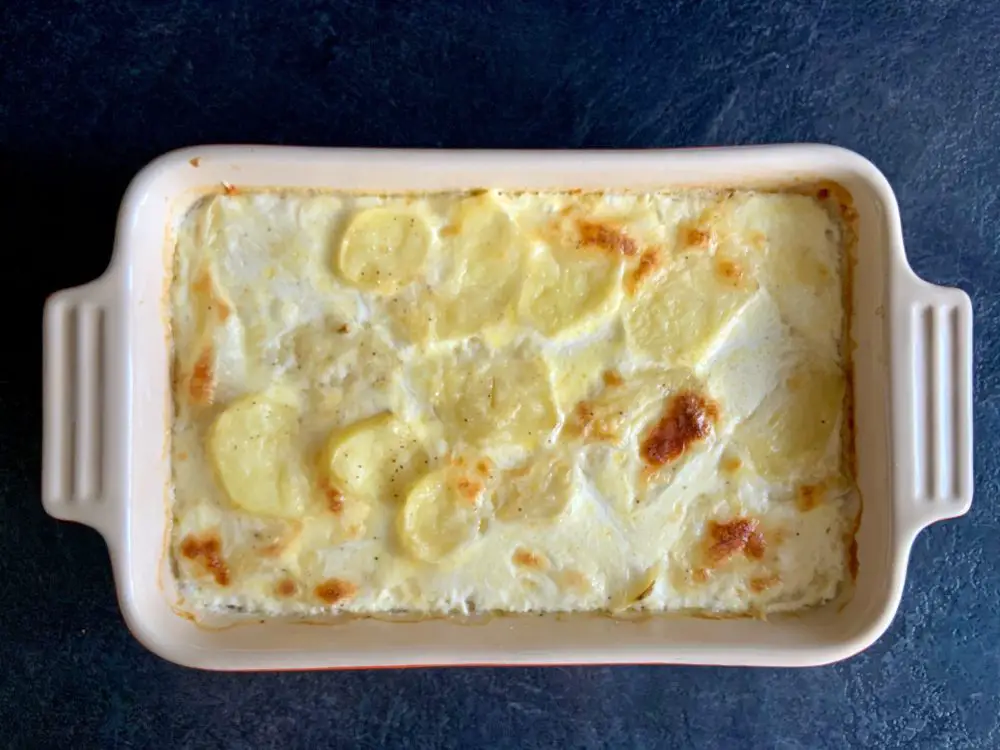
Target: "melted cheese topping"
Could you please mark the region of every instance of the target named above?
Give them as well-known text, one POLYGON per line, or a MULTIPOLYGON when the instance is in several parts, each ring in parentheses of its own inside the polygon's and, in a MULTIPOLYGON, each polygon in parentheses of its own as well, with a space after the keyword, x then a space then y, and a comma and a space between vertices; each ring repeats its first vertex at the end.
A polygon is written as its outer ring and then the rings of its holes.
POLYGON ((326 613, 623 612, 631 610, 762 614, 814 605, 833 598, 847 578, 858 503, 845 456, 847 388, 843 307, 846 228, 828 191, 816 194, 694 191, 632 195, 504 192, 392 197, 263 191, 206 197, 180 227, 171 295, 174 371, 172 558, 186 609, 197 614, 236 609, 257 614, 314 616, 326 613))

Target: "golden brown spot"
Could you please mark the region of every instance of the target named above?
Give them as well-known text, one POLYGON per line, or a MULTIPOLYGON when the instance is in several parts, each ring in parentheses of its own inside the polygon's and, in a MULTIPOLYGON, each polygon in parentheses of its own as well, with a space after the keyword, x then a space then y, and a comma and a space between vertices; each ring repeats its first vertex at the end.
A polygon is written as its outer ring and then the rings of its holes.
POLYGON ((200 166, 200 157, 194 157, 190 159, 189 158, 189 163, 191 166, 196 168, 200 166))
POLYGON ((276 594, 281 597, 291 597, 297 593, 298 587, 295 581, 289 578, 284 578, 277 583, 275 589, 276 594))
POLYGON ((635 600, 636 602, 642 601, 652 594, 656 584, 656 580, 654 579, 638 594, 635 600))
POLYGON ((214 286, 212 277, 207 269, 202 269, 191 284, 191 290, 192 296, 204 298, 205 303, 209 310, 214 310, 221 323, 226 321, 232 311, 226 301, 214 295, 214 286))
POLYGON ((513 478, 518 478, 523 477, 528 475, 530 471, 530 465, 522 465, 507 471, 507 475, 513 478))
POLYGON ((751 534, 746 546, 745 554, 749 557, 755 559, 762 559, 766 550, 766 542, 762 532, 758 530, 754 530, 751 534))
POLYGON ((616 387, 621 386, 624 382, 623 377, 616 370, 612 369, 611 370, 607 370, 603 373, 602 378, 606 387, 616 387))
POLYGON ((767 238, 762 232, 754 230, 750 233, 749 238, 750 245, 757 250, 763 250, 767 244, 767 238))
POLYGON ((644 280, 656 269, 659 264, 660 260, 658 253, 654 250, 646 250, 641 255, 637 266, 634 268, 626 281, 626 290, 630 295, 634 295, 644 280))
POLYGON ((455 224, 448 224, 440 229, 439 233, 441 237, 450 237, 455 236, 460 232, 460 227, 455 224))
POLYGON ((491 473, 492 465, 489 459, 484 458, 477 461, 476 465, 476 469, 482 476, 487 476, 491 473))
POLYGON ((613 254, 618 254, 626 257, 636 255, 638 248, 636 242, 618 227, 593 221, 582 220, 577 223, 581 244, 595 247, 613 254))
POLYGON ((742 282, 744 278, 744 271, 741 265, 732 259, 720 258, 716 262, 716 273, 724 282, 734 286, 739 286, 742 282))
POLYGON ((680 230, 680 244, 686 248, 706 248, 710 245, 711 237, 711 232, 695 226, 682 226, 680 230))
POLYGON ((658 467, 676 460, 693 444, 706 438, 711 434, 714 422, 719 419, 718 405, 701 395, 692 391, 684 391, 673 396, 658 423, 653 426, 641 444, 640 450, 643 458, 651 466, 658 467))
POLYGON ((336 332, 340 334, 346 334, 350 332, 350 328, 348 324, 344 323, 337 327, 336 332))
POLYGON ((337 514, 342 513, 344 506, 344 496, 342 492, 331 484, 326 480, 321 480, 320 488, 323 493, 327 503, 327 507, 332 513, 337 514))
POLYGON ((281 539, 280 538, 270 542, 261 548, 258 553, 261 557, 268 558, 272 558, 280 556, 283 553, 287 546, 287 540, 281 539))
POLYGON ((199 405, 211 404, 214 398, 214 374, 212 366, 213 352, 212 348, 209 344, 202 352, 194 366, 188 384, 189 393, 192 403, 199 405))
POLYGON ((743 552, 747 557, 758 559, 763 556, 766 545, 763 535, 758 531, 758 522, 753 519, 738 518, 724 523, 710 521, 708 527, 709 542, 708 555, 712 565, 717 565, 726 561, 736 554, 743 552))
POLYGON ((456 487, 460 495, 467 501, 474 502, 483 489, 483 485, 479 482, 470 479, 462 476, 457 482, 456 487))
POLYGON ((590 580, 586 575, 579 571, 572 569, 562 571, 556 576, 558 579, 557 583, 567 588, 575 589, 585 591, 590 590, 590 580))
POLYGON ((853 478, 857 476, 857 454, 855 448, 855 421, 853 404, 854 394, 854 371, 850 366, 845 373, 845 388, 843 416, 844 421, 843 442, 843 450, 846 457, 847 470, 853 478))
POLYGON ((538 570, 544 570, 547 566, 547 561, 544 556, 532 552, 523 548, 517 548, 514 553, 512 559, 515 565, 522 567, 538 570))
POLYGON ((191 288, 193 295, 200 296, 210 297, 212 290, 212 280, 210 275, 207 270, 202 270, 197 276, 192 283, 191 288))
POLYGON ((230 572, 221 554, 221 540, 217 533, 209 533, 203 536, 188 535, 182 541, 180 549, 182 556, 200 564, 208 573, 212 575, 219 586, 227 586, 230 581, 230 572))
POLYGON ((324 581, 317 586, 314 590, 315 596, 328 604, 333 604, 352 597, 357 593, 358 589, 353 583, 341 579, 333 578, 324 581))
POLYGON ((750 589, 755 593, 761 593, 781 582, 780 576, 776 574, 770 574, 772 575, 754 577, 750 579, 749 584, 750 589))
POLYGON ((180 451, 177 455, 177 460, 182 461, 183 461, 187 460, 189 456, 187 452, 185 451, 180 451))
POLYGON ((725 473, 734 474, 742 468, 743 464, 742 460, 739 456, 733 455, 725 455, 721 462, 721 468, 725 473))
POLYGON ((572 426, 585 440, 602 441, 617 441, 616 431, 602 420, 595 419, 593 408, 588 402, 582 401, 574 409, 574 422, 572 426))
POLYGON ((226 195, 230 196, 238 194, 239 192, 238 188, 229 182, 223 181, 222 183, 223 191, 226 195))
POLYGON ((804 513, 812 510, 818 506, 822 500, 825 488, 823 483, 809 485, 802 485, 797 489, 796 503, 799 510, 804 513))
POLYGON ((848 569, 852 579, 856 581, 859 569, 858 546, 856 538, 853 538, 848 549, 848 569))
POLYGON ((850 192, 844 187, 838 183, 833 181, 825 180, 813 185, 812 188, 812 193, 820 202, 833 201, 837 207, 841 209, 852 206, 853 202, 853 198, 850 192))
POLYGON ((706 583, 711 576, 711 571, 704 568, 698 568, 692 572, 692 579, 694 583, 701 584, 706 583))

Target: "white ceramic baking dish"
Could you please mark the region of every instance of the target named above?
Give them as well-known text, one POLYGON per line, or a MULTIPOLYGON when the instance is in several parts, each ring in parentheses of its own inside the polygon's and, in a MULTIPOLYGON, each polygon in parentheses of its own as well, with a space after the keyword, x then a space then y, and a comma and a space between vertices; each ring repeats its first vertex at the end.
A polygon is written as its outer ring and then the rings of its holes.
POLYGON ((103 535, 110 550, 120 604, 129 628, 147 647, 171 661, 209 669, 283 669, 468 664, 665 663, 804 666, 840 660, 867 647, 886 630, 900 601, 909 552, 915 535, 928 524, 967 512, 972 496, 972 328, 970 299, 961 291, 927 284, 913 275, 906 260, 896 199, 886 179, 870 162, 851 152, 821 144, 666 151, 563 152, 399 151, 213 146, 173 152, 149 164, 132 182, 121 206, 113 261, 98 281, 54 294, 46 304, 44 324, 44 507, 53 516, 90 525, 103 535), (289 186, 377 192, 436 191, 477 187, 623 189, 772 185, 819 179, 835 180, 851 192, 860 220, 853 292, 854 383, 858 483, 865 503, 857 541, 859 570, 854 598, 791 617, 717 620, 662 616, 631 622, 596 616, 499 617, 477 626, 440 619, 406 623, 359 619, 321 626, 271 621, 208 630, 174 611, 175 590, 167 559, 170 405, 167 300, 174 226, 198 195, 223 183, 247 187, 289 186))

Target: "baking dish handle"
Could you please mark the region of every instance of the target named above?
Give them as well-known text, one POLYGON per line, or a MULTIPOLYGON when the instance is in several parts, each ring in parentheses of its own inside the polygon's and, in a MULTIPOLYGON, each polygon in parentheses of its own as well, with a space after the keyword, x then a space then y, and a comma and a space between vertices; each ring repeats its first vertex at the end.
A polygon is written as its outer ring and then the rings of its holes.
POLYGON ((891 352, 893 393, 892 414, 895 450, 900 451, 893 459, 893 477, 901 507, 894 509, 900 530, 914 534, 931 523, 964 514, 970 509, 973 490, 972 420, 973 366, 972 312, 970 298, 962 290, 933 285, 908 272, 897 277, 892 293, 893 310, 891 340, 898 343, 891 352))
POLYGON ((125 344, 124 320, 120 312, 119 278, 113 270, 94 282, 55 293, 46 301, 43 317, 43 459, 42 500, 45 511, 56 518, 78 522, 95 528, 107 538, 121 520, 119 511, 124 488, 120 484, 128 474, 121 470, 127 413, 125 358, 121 349, 125 344))

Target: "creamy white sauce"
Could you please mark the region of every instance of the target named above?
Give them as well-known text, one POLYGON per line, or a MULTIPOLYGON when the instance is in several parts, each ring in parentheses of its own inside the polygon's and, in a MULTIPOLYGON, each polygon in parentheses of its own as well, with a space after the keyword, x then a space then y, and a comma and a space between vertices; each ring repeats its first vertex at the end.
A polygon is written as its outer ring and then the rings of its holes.
MULTIPOLYGON (((847 575, 847 550, 857 510, 857 496, 843 469, 843 228, 814 199, 795 194, 691 193, 576 197, 565 194, 492 194, 475 199, 508 217, 525 264, 515 273, 504 324, 466 335, 451 336, 441 302, 426 290, 462 294, 480 257, 461 238, 481 213, 450 233, 460 195, 407 199, 268 192, 213 197, 195 208, 180 228, 171 298, 176 384, 172 448, 175 496, 171 548, 185 608, 200 614, 232 607, 268 615, 320 615, 334 611, 382 613, 625 611, 777 612, 811 606, 834 597, 847 575), (317 461, 330 434, 390 411, 422 447, 415 477, 440 469, 459 454, 468 462, 461 470, 484 485, 473 510, 480 524, 467 542, 436 560, 415 559, 399 535, 404 498, 346 499, 347 509, 334 514, 317 483, 317 461), (647 482, 640 444, 673 392, 651 400, 613 442, 590 442, 571 435, 576 403, 612 393, 601 377, 613 369, 628 387, 657 366, 722 405, 712 433, 647 482), (557 335, 543 335, 526 315, 519 295, 555 239, 544 230, 565 215, 612 223, 636 243, 636 254, 606 261, 620 288, 604 302, 598 265, 591 282, 595 312, 557 335), (297 517, 249 512, 233 494, 207 446, 213 425, 226 408, 254 396, 278 399, 296 414, 274 471, 252 477, 301 476, 309 488, 297 517), (419 278, 387 295, 355 287, 338 272, 338 254, 352 217, 379 205, 424 221, 432 239, 419 278), (440 422, 447 404, 434 405, 419 377, 431 360, 442 364, 433 386, 458 378, 469 350, 500 364, 486 375, 503 390, 534 387, 521 402, 542 405, 549 391, 553 413, 526 424, 498 391, 498 413, 507 414, 524 443, 470 441, 440 422), (506 472, 551 453, 568 465, 573 490, 555 518, 504 520, 496 515, 506 472), (801 411, 802 367, 825 367, 835 403, 826 426, 778 423, 776 431, 804 430, 802 457, 794 439, 773 444, 793 448, 778 474, 756 465, 770 455, 753 424, 764 412, 801 411), (657 332, 646 340, 629 308, 646 302, 660 289, 680 301, 663 315, 698 313, 677 330, 700 333, 660 363, 657 332), (741 549, 722 560, 713 558, 711 524, 749 518, 767 543, 760 558, 741 549), (203 560, 184 553, 185 539, 218 537, 227 580, 221 585, 203 560), (393 295, 433 319, 438 335, 422 341, 393 311, 393 295), (191 377, 206 346, 211 353, 212 397, 204 404, 191 397, 191 377), (659 252, 662 264, 633 294, 622 291, 643 250, 659 252), (331 604, 316 592, 329 579, 348 583, 351 593, 331 604), (709 230, 705 246, 687 247, 690 227, 709 230), (815 506, 804 510, 801 488, 814 486, 815 506), (472 271, 456 272, 456 260, 467 251, 472 271), (544 375, 533 380, 527 362, 542 362, 544 375), (488 459, 489 471, 476 474, 473 465, 488 459), (709 299, 719 315, 699 313, 709 299), (206 273, 211 291, 197 285, 206 273), (670 287, 682 275, 690 285, 670 287), (515 353, 524 361, 503 365, 515 353)), ((482 242, 507 242, 510 235, 490 229, 482 242)))

